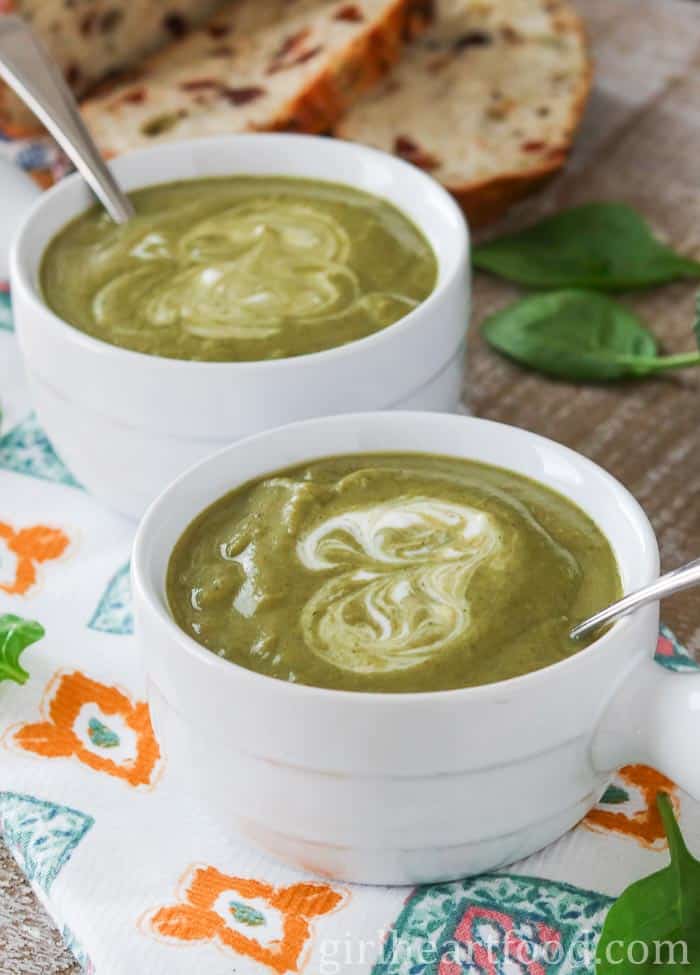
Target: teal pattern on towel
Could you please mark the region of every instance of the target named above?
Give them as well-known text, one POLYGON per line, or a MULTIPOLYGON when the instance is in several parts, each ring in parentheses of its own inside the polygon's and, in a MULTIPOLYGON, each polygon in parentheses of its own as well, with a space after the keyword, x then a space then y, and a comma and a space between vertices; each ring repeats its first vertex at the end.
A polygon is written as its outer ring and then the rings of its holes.
POLYGON ((30 796, 11 792, 0 792, 0 823, 5 841, 30 881, 48 893, 54 880, 71 856, 76 847, 94 824, 94 818, 75 809, 30 796))
POLYGON ((102 632, 123 635, 130 635, 133 631, 133 620, 131 607, 130 566, 127 562, 111 578, 88 625, 92 629, 102 632))
POLYGON ((81 486, 55 452, 49 440, 33 414, 32 414, 0 438, 0 469, 27 475, 81 489, 81 486))

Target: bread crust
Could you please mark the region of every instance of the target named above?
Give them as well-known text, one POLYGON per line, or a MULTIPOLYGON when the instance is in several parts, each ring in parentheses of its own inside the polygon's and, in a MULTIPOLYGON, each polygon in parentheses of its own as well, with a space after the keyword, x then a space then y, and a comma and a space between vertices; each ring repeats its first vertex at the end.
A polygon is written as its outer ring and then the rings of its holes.
POLYGON ((23 139, 41 135, 44 131, 38 120, 23 103, 17 101, 10 89, 0 82, 0 128, 5 136, 11 139, 23 139))
POLYGON ((334 59, 292 103, 287 105, 264 130, 298 132, 314 134, 328 132, 359 97, 385 76, 391 67, 398 62, 403 44, 417 36, 431 22, 433 9, 433 0, 396 0, 387 10, 383 21, 355 40, 348 50, 334 59))

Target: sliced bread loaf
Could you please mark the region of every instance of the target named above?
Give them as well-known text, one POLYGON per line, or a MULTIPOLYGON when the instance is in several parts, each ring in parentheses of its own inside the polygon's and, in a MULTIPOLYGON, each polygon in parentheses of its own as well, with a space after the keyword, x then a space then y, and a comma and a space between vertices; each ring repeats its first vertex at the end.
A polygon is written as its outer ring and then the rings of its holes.
POLYGON ((563 0, 438 0, 434 25, 407 49, 399 65, 376 90, 361 100, 336 127, 336 135, 397 154, 434 175, 457 197, 474 226, 500 216, 510 204, 550 176, 565 162, 586 101, 591 72, 583 27, 574 10, 563 0))
MULTIPOLYGON (((110 73, 131 65, 147 53, 170 40, 181 36, 194 24, 206 19, 219 4, 221 0, 0 0, 0 12, 16 12, 28 21, 58 64, 76 93, 83 94, 110 73)), ((39 123, 12 91, 4 86, 0 90, 0 128, 12 135, 29 135, 41 129, 39 123)))
POLYGON ((166 140, 249 130, 288 130, 314 133, 329 129, 347 108, 398 60, 403 39, 411 36, 428 21, 429 0, 236 0, 220 10, 207 25, 141 63, 137 76, 129 82, 116 84, 89 98, 83 105, 83 114, 102 151, 108 155, 166 140))

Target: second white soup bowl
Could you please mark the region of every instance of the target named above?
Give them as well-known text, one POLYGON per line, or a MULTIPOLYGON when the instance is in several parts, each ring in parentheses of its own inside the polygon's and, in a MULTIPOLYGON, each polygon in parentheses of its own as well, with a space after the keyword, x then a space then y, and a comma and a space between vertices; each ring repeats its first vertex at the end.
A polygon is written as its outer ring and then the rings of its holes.
POLYGON ((294 176, 343 183, 391 201, 424 232, 438 259, 438 279, 432 294, 408 315, 382 331, 340 347, 294 358, 252 362, 194 362, 155 357, 112 346, 81 332, 55 315, 45 304, 38 285, 42 254, 55 233, 95 202, 80 176, 72 176, 38 199, 23 222, 9 259, 15 321, 34 401, 42 425, 72 472, 94 495, 118 511, 136 518, 170 480, 192 464, 233 440, 293 420, 347 411, 404 408, 451 411, 458 403, 464 367, 464 342, 469 312, 468 232, 460 209, 445 190, 422 171, 394 157, 360 145, 318 137, 262 134, 227 136, 166 144, 120 157, 111 166, 126 191, 169 181, 237 174, 294 176))
POLYGON ((616 553, 625 592, 649 582, 659 574, 658 548, 649 521, 635 499, 605 471, 571 450, 523 430, 477 419, 426 413, 397 412, 332 417, 289 425, 235 444, 182 475, 149 509, 137 535, 132 565, 136 632, 142 651, 153 723, 174 774, 180 770, 208 808, 275 856, 317 873, 356 882, 397 884, 431 882, 489 870, 528 855, 562 835, 596 803, 615 769, 632 762, 652 764, 700 799, 700 676, 675 676, 652 662, 658 635, 659 609, 654 604, 619 622, 587 648, 565 660, 521 677, 476 688, 412 694, 358 693, 295 685, 251 672, 204 649, 178 627, 169 614, 165 590, 166 569, 173 546, 190 521, 222 495, 249 480, 290 465, 334 454, 397 451, 438 452, 506 467, 548 485, 574 501, 596 521, 616 553))

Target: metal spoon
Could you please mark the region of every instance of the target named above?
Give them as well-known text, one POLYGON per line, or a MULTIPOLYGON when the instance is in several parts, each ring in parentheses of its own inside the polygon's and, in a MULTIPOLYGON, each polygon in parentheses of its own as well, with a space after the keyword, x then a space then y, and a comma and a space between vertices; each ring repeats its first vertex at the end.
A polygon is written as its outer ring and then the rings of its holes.
POLYGON ((81 117, 75 100, 62 75, 25 21, 17 15, 2 15, 0 19, 0 77, 17 92, 20 97, 42 122, 72 161, 115 222, 124 223, 134 215, 133 205, 119 187, 100 154, 81 117))
POLYGON ((663 575, 652 583, 626 596, 572 628, 570 632, 571 638, 576 639, 589 634, 602 625, 618 619, 649 603, 700 584, 700 557, 682 566, 663 575))

